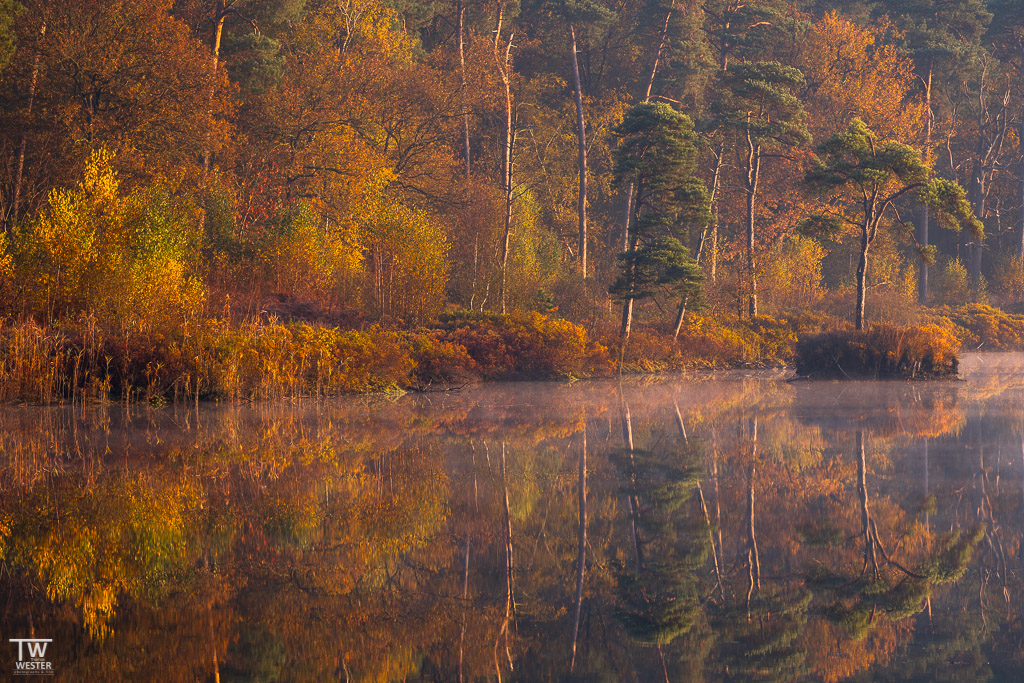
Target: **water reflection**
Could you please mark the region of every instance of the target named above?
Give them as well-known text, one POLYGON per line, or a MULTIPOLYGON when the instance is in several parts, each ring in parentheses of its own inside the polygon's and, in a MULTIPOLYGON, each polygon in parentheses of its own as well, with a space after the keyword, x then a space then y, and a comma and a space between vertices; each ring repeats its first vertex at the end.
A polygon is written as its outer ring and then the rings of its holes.
POLYGON ((736 375, 717 380, 503 385, 455 393, 296 406, 277 405, 171 410, 9 408, 0 412, 0 601, 0 631, 7 636, 53 638, 47 655, 59 675, 74 680, 586 680, 859 679, 1022 678, 1024 496, 1024 358, 993 356, 966 359, 966 383, 787 383, 774 376, 736 375))

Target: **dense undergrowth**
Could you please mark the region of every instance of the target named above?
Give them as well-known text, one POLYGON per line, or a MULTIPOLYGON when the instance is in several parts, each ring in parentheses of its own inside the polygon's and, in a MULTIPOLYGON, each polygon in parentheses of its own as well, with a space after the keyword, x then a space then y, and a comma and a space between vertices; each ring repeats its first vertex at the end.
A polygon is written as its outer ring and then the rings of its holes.
POLYGON ((929 325, 901 327, 881 323, 866 330, 839 329, 808 336, 799 343, 795 359, 795 369, 798 376, 844 378, 890 378, 919 379, 955 377, 958 371, 960 342, 952 326, 929 325))
POLYGON ((955 309, 939 309, 919 325, 879 325, 860 332, 819 318, 741 318, 725 314, 689 313, 678 337, 656 325, 637 328, 623 350, 614 326, 599 326, 591 332, 568 320, 535 312, 520 312, 509 315, 451 312, 426 327, 402 328, 372 325, 352 330, 320 323, 259 318, 238 322, 218 318, 193 320, 171 331, 135 330, 129 335, 101 323, 96 316, 85 314, 44 325, 31 319, 0 322, 0 402, 52 403, 91 401, 195 402, 202 400, 235 401, 329 396, 357 393, 437 389, 481 381, 606 377, 613 375, 743 367, 793 367, 800 376, 844 378, 874 377, 925 378, 956 376, 960 349, 1024 350, 1024 318, 978 303, 955 309))
POLYGON ((997 308, 982 304, 969 304, 955 309, 945 308, 939 310, 940 314, 957 326, 957 331, 965 347, 974 350, 1001 351, 1024 351, 1024 315, 1009 313, 997 308))
MULTIPOLYGON (((542 379, 609 376, 619 371, 618 339, 610 328, 591 336, 578 324, 533 312, 502 315, 459 313, 442 316, 434 326, 400 330, 374 326, 355 331, 300 322, 255 321, 233 324, 225 320, 207 320, 169 334, 150 332, 125 336, 108 331, 89 315, 44 326, 31 320, 0 324, 0 401, 40 403, 117 400, 158 402, 173 401, 274 399, 305 396, 314 397, 393 390, 421 390, 482 380, 542 379)), ((697 315, 691 317, 678 338, 655 329, 642 329, 632 336, 623 355, 622 372, 651 372, 706 367, 783 365, 793 355, 798 325, 762 316, 751 321, 723 321, 697 315)))

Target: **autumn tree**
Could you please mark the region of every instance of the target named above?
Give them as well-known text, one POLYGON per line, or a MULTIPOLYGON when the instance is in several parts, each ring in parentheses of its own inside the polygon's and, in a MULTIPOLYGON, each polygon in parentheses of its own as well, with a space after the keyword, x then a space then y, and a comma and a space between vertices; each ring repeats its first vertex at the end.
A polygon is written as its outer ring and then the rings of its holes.
POLYGON ((664 103, 645 103, 632 107, 616 130, 622 141, 616 157, 615 178, 633 189, 630 242, 620 259, 622 274, 609 290, 624 303, 620 335, 623 340, 628 338, 632 322, 634 300, 652 295, 651 286, 694 279, 687 250, 679 244, 679 231, 706 218, 708 209, 707 187, 695 176, 696 138, 690 118, 664 103))
MULTIPOLYGON (((934 115, 937 103, 933 95, 936 86, 955 87, 953 83, 943 83, 941 76, 956 71, 978 46, 980 37, 991 17, 982 0, 914 0, 910 3, 888 0, 881 5, 889 12, 905 36, 904 46, 913 57, 924 96, 925 122, 923 149, 926 164, 933 165, 933 145, 934 115)), ((917 242, 926 248, 930 243, 930 208, 924 204, 917 214, 917 242)), ((919 272, 919 299, 921 303, 928 303, 928 263, 923 263, 919 272)), ((977 243, 971 247, 980 256, 981 244, 977 243)))
POLYGON ((738 62, 727 67, 721 74, 717 100, 712 106, 714 125, 733 137, 742 173, 741 183, 745 193, 745 253, 749 316, 758 315, 756 267, 757 231, 756 220, 764 163, 771 159, 786 155, 789 149, 811 142, 803 106, 794 91, 804 83, 803 75, 797 69, 774 62, 738 62))
POLYGON ((857 297, 854 319, 857 330, 864 329, 868 255, 883 226, 900 226, 897 204, 902 197, 912 197, 929 206, 946 226, 955 231, 967 226, 973 233, 981 233, 982 225, 974 217, 963 189, 956 183, 936 177, 931 168, 922 160, 919 149, 894 140, 880 141, 862 120, 854 118, 845 132, 834 135, 819 146, 817 158, 805 178, 811 191, 826 197, 826 209, 808 220, 807 229, 835 232, 846 226, 852 227, 858 234, 860 242, 859 259, 856 273, 857 297))
POLYGON ((228 105, 220 97, 224 86, 203 57, 203 49, 184 24, 169 14, 170 0, 148 0, 144 2, 83 2, 31 3, 19 19, 19 52, 9 68, 2 73, 3 86, 0 90, 0 136, 4 149, 21 149, 21 136, 26 135, 23 182, 15 188, 4 188, 4 204, 13 205, 16 193, 23 208, 36 209, 52 186, 67 183, 96 147, 103 146, 115 154, 119 168, 133 178, 194 174, 207 132, 218 128, 214 114, 228 105), (192 103, 206 100, 212 84, 217 95, 211 111, 197 111, 192 103))

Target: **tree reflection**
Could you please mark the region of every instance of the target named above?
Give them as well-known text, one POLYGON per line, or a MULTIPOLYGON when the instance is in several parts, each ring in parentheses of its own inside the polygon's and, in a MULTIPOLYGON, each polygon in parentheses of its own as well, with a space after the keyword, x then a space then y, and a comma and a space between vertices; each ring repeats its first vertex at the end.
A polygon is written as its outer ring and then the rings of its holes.
POLYGON ((57 668, 71 678, 437 680, 649 680, 938 678, 943 675, 1011 677, 1020 670, 1024 408, 995 392, 966 408, 958 386, 808 387, 747 379, 703 384, 551 385, 521 401, 514 387, 442 397, 407 397, 391 403, 339 403, 308 410, 286 407, 235 408, 188 417, 158 411, 128 418, 109 407, 81 414, 45 413, 39 428, 18 413, 0 413, 0 597, 12 606, 0 620, 5 632, 52 635, 57 668), (930 472, 926 491, 919 485, 926 438, 930 472))

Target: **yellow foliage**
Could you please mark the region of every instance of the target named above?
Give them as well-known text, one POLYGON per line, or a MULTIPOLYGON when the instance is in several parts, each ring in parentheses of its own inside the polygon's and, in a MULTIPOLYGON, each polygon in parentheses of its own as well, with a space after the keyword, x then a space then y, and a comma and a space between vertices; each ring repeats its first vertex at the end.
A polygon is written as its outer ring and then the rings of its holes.
POLYGON ((365 218, 365 226, 370 298, 374 309, 380 314, 419 322, 434 316, 440 312, 444 304, 449 265, 448 259, 449 245, 445 231, 427 214, 395 203, 380 203, 365 218))
POLYGON ((41 317, 61 317, 79 312, 94 312, 104 324, 122 332, 147 332, 154 329, 171 330, 196 314, 204 301, 204 287, 190 271, 192 222, 188 213, 162 196, 159 189, 121 197, 117 175, 111 166, 112 155, 101 148, 93 153, 76 188, 54 190, 39 218, 16 231, 12 248, 17 275, 25 285, 22 294, 29 310, 41 317))
POLYGON ((362 267, 362 254, 359 233, 343 225, 333 227, 307 205, 285 219, 279 231, 272 235, 259 254, 276 291, 303 297, 331 301, 342 297, 362 267))
POLYGON ((779 311, 804 310, 819 303, 824 295, 822 283, 822 261, 825 255, 825 250, 816 240, 801 236, 792 236, 782 242, 767 259, 760 278, 761 289, 767 302, 779 311))

